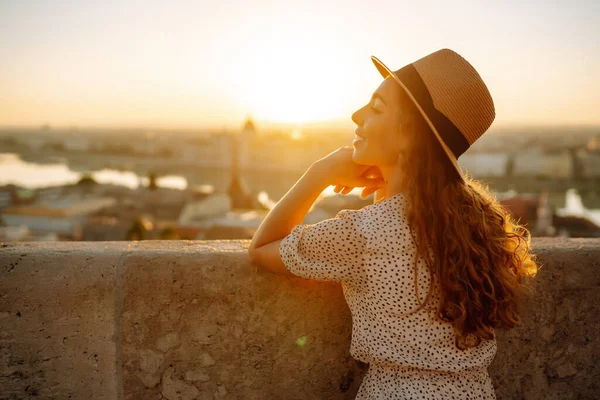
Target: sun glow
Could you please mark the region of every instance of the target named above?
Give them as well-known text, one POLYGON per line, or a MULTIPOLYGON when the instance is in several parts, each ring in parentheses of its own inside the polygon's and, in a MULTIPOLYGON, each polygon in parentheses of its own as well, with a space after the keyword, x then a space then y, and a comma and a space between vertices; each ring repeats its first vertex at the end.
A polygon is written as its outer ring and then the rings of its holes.
POLYGON ((299 25, 287 24, 269 28, 269 32, 261 31, 243 46, 236 68, 239 74, 235 81, 235 91, 239 104, 260 120, 288 123, 299 123, 339 118, 347 108, 349 76, 348 65, 341 65, 341 53, 350 49, 332 46, 332 41, 323 39, 334 34, 326 31, 307 30, 299 25))

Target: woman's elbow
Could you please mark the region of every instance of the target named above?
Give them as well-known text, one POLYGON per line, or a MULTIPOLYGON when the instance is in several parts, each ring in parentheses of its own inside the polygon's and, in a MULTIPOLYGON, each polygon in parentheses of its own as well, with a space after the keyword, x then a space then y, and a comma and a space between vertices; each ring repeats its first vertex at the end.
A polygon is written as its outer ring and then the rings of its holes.
POLYGON ((262 266, 266 262, 266 258, 268 258, 265 252, 266 249, 262 247, 256 247, 250 246, 248 250, 248 255, 252 263, 262 266))
POLYGON ((275 274, 290 277, 297 277, 287 269, 284 264, 279 253, 279 247, 280 241, 276 241, 258 248, 250 247, 248 249, 248 254, 253 264, 257 265, 260 268, 275 274))
POLYGON ((256 263, 258 259, 258 254, 256 248, 251 245, 248 249, 248 251, 247 252, 249 257, 252 262, 256 263))

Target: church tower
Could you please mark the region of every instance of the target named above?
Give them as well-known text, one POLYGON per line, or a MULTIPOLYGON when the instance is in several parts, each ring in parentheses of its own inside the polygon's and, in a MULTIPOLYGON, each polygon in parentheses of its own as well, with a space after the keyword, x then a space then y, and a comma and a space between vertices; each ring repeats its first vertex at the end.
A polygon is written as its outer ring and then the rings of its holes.
POLYGON ((239 151, 238 167, 242 170, 244 170, 248 168, 252 162, 251 151, 253 143, 255 142, 258 136, 256 128, 252 118, 248 116, 241 131, 240 136, 238 152, 239 151))
POLYGON ((240 170, 247 165, 249 144, 253 142, 256 137, 256 130, 252 120, 248 118, 245 123, 244 127, 239 135, 234 134, 230 135, 231 144, 232 170, 232 176, 230 185, 228 189, 228 193, 231 199, 233 209, 253 209, 258 207, 258 201, 253 196, 242 176, 240 170))

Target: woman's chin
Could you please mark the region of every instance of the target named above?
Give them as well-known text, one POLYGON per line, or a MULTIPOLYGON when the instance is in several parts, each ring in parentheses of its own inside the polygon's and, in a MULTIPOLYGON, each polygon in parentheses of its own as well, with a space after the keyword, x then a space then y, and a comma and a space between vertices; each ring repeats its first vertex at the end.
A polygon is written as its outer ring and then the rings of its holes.
POLYGON ((352 157, 352 161, 357 164, 364 164, 366 160, 365 159, 364 155, 362 154, 363 152, 355 147, 354 150, 352 157))

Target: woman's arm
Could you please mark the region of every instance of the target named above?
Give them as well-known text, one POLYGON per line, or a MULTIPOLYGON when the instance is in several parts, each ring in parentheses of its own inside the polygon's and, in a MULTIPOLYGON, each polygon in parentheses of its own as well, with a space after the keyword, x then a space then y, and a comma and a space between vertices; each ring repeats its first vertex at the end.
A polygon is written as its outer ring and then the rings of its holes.
POLYGON ((324 173, 320 172, 318 163, 314 163, 274 207, 263 221, 253 237, 249 250, 250 252, 270 243, 283 238, 289 234, 294 226, 301 224, 312 205, 318 197, 329 185, 324 173))
POLYGON ((273 273, 290 277, 297 277, 286 268, 279 254, 279 247, 281 242, 291 231, 294 226, 301 224, 312 205, 325 188, 329 187, 324 172, 320 170, 319 163, 314 163, 266 216, 253 237, 248 252, 249 256, 254 263, 269 270, 273 273))
POLYGON ((281 258, 279 250, 281 241, 290 234, 294 227, 301 224, 312 205, 325 188, 331 185, 340 185, 350 187, 381 187, 384 182, 380 179, 372 179, 361 176, 369 167, 356 164, 352 161, 353 150, 351 146, 345 146, 316 161, 274 207, 263 221, 254 235, 249 248, 248 253, 253 262, 277 274, 294 276, 286 267, 281 258))

